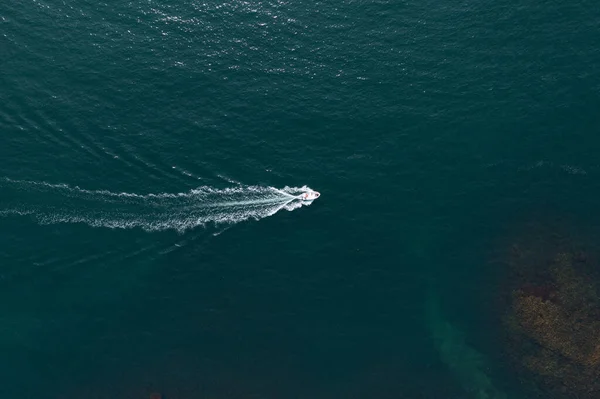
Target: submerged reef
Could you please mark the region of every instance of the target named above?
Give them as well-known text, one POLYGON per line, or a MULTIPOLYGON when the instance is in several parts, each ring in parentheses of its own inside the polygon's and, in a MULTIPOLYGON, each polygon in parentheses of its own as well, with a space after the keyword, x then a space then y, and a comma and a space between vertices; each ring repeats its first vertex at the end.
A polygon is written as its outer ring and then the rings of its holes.
POLYGON ((585 399, 600 398, 600 299, 598 295, 598 275, 600 265, 589 252, 564 239, 556 240, 556 236, 549 235, 540 239, 518 242, 510 247, 508 258, 508 277, 501 291, 503 298, 500 321, 504 334, 506 352, 520 379, 528 383, 534 380, 536 395, 550 399, 574 398, 585 399))

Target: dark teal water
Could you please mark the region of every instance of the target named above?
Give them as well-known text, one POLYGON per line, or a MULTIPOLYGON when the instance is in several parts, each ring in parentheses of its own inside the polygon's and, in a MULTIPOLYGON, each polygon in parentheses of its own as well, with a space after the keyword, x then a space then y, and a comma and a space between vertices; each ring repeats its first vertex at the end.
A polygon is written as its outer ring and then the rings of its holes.
POLYGON ((369 2, 247 1, 215 2, 161 0, 100 2, 22 0, 0 4, 0 395, 4 398, 146 398, 155 391, 169 398, 495 398, 519 395, 507 366, 493 361, 500 350, 478 302, 493 271, 489 258, 523 222, 560 219, 589 231, 598 224, 600 125, 600 15, 595 3, 552 1, 369 2), (321 199, 303 207, 275 188, 299 193, 305 185, 322 193, 321 199))

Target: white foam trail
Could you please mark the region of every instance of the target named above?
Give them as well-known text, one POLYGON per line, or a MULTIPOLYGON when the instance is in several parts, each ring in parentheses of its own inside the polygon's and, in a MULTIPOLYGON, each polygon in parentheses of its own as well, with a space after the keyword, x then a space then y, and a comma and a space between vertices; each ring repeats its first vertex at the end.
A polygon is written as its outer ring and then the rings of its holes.
POLYGON ((77 186, 0 178, 0 216, 17 215, 29 216, 43 224, 68 223, 84 223, 94 227, 123 228, 139 228, 149 231, 173 229, 181 232, 199 226, 214 224, 230 225, 251 219, 259 220, 272 215, 283 209, 290 211, 311 203, 296 200, 298 195, 309 190, 307 186, 282 188, 238 185, 232 188, 220 189, 204 186, 180 193, 154 193, 144 194, 83 189, 77 186))

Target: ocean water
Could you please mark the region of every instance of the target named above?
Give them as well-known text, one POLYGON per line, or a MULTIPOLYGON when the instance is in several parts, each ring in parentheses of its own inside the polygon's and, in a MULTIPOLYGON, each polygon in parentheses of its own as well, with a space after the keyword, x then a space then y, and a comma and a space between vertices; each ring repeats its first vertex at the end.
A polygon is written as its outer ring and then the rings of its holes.
POLYGON ((473 1, 232 1, 158 0, 101 2, 85 0, 19 0, 0 4, 0 396, 4 398, 147 398, 158 392, 166 398, 519 398, 521 388, 505 363, 481 299, 493 295, 492 277, 501 272, 492 260, 527 222, 560 222, 575 230, 597 234, 600 181, 600 13, 593 2, 473 1), (311 188, 323 194, 311 204, 298 203, 294 196, 311 188))

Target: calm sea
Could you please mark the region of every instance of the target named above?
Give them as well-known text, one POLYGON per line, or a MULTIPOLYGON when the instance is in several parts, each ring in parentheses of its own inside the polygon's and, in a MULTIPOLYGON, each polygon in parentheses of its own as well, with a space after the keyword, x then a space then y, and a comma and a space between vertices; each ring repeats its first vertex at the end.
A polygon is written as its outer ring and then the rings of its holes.
POLYGON ((574 229, 592 230, 600 221, 596 200, 600 190, 600 16, 596 3, 559 1, 423 1, 151 0, 106 2, 86 0, 8 0, 0 4, 0 396, 4 398, 149 398, 153 392, 170 399, 513 398, 520 388, 501 358, 484 299, 493 295, 494 260, 527 222, 562 220, 574 229), (311 188, 322 196, 310 205, 293 198, 311 188))

